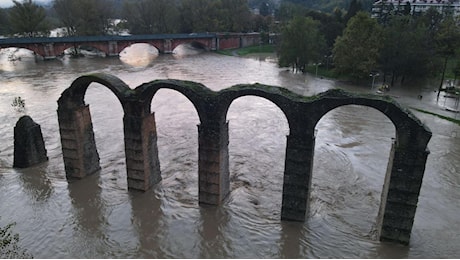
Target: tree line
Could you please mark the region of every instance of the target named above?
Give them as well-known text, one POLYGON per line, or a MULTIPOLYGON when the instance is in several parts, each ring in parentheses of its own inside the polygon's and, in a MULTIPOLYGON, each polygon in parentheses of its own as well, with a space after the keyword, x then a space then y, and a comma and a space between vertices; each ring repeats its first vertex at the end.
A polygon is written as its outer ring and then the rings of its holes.
POLYGON ((64 35, 69 36, 81 36, 114 34, 118 30, 126 29, 132 34, 177 33, 206 32, 243 32, 267 30, 272 20, 268 13, 264 15, 255 14, 251 12, 247 0, 54 0, 51 6, 46 8, 37 4, 32 0, 13 0, 14 4, 11 8, 0 9, 0 35, 34 36, 47 36, 51 28, 65 28, 64 35), (115 24, 110 22, 117 18, 122 22, 115 24))
POLYGON ((414 15, 404 10, 387 12, 385 16, 378 19, 371 17, 370 13, 362 10, 359 1, 352 0, 347 13, 337 10, 330 14, 318 13, 297 8, 293 8, 283 12, 292 14, 281 30, 282 39, 279 49, 279 65, 284 66, 289 66, 296 70, 305 71, 308 65, 315 64, 327 65, 334 68, 336 75, 344 75, 353 79, 364 79, 377 72, 382 73, 384 83, 391 85, 398 83, 402 84, 408 79, 422 79, 440 76, 441 80, 438 88, 442 87, 446 72, 455 77, 460 76, 460 20, 451 13, 441 13, 433 8, 425 12, 414 15), (446 71, 449 66, 451 71, 446 71))

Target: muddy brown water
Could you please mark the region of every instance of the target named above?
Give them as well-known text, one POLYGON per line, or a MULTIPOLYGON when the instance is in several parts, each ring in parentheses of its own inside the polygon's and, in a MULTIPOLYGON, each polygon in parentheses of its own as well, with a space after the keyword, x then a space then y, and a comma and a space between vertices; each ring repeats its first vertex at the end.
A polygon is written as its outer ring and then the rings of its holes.
MULTIPOLYGON (((96 84, 91 84, 84 99, 90 106, 102 171, 83 180, 68 182, 65 175, 57 123, 57 98, 78 76, 93 72, 106 72, 117 76, 134 88, 144 82, 167 78, 197 81, 216 91, 241 83, 259 83, 282 86, 302 95, 312 95, 339 86, 368 93, 371 88, 346 86, 330 80, 295 74, 279 68, 271 57, 237 58, 208 53, 192 53, 188 50, 173 55, 162 55, 147 59, 133 51, 120 59, 92 57, 38 62, 28 55, 17 61, 9 61, 4 51, 0 56, 0 225, 16 222, 15 231, 21 236, 20 245, 36 258, 430 258, 454 258, 460 256, 460 165, 460 127, 434 116, 413 112, 433 130, 428 160, 409 246, 379 242, 376 236, 376 218, 392 139, 395 135, 394 126, 383 114, 371 108, 356 106, 345 106, 331 111, 318 123, 310 209, 304 223, 280 221, 282 182, 286 141, 289 131, 287 121, 280 109, 265 99, 251 96, 239 98, 232 104, 227 115, 229 121, 231 192, 221 207, 198 206, 198 142, 197 132, 198 116, 190 101, 180 94, 171 90, 159 90, 152 103, 157 123, 159 154, 163 181, 146 193, 127 191, 121 106, 110 91, 96 84), (26 169, 13 169, 13 127, 24 113, 29 115, 41 125, 50 162, 26 169), (16 111, 10 104, 17 95, 25 100, 25 112, 16 111)), ((398 101, 423 108, 441 110, 435 103, 435 96, 429 86, 414 90, 392 90, 398 101), (422 102, 415 98, 419 93, 424 95, 422 102)))

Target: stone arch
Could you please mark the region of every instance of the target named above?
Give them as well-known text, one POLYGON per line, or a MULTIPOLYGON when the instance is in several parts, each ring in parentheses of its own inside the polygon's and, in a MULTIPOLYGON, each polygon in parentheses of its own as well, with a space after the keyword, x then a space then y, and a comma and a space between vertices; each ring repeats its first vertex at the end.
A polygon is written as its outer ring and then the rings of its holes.
POLYGON ((431 132, 407 109, 403 108, 393 100, 387 97, 380 99, 370 96, 359 96, 350 94, 340 90, 331 90, 322 94, 316 102, 313 102, 313 106, 317 107, 316 112, 312 120, 314 120, 313 124, 316 125, 318 122, 325 114, 338 107, 348 105, 359 105, 373 108, 381 112, 394 124, 396 131, 396 141, 399 146, 414 146, 414 148, 418 148, 425 149, 431 137, 431 132))
POLYGON ((304 123, 305 134, 298 136, 292 146, 296 146, 299 141, 308 140, 302 144, 306 150, 299 156, 299 148, 295 148, 290 151, 289 142, 287 153, 291 154, 294 159, 294 163, 287 162, 284 187, 287 192, 282 194, 286 197, 286 202, 283 198, 283 205, 282 218, 303 221, 305 212, 308 208, 308 199, 311 185, 315 138, 314 127, 325 114, 338 107, 346 105, 360 105, 374 108, 380 111, 390 119, 395 126, 396 134, 396 141, 393 145, 390 156, 382 194, 381 206, 379 210, 378 221, 379 236, 381 240, 388 240, 409 243, 410 235, 424 173, 426 160, 428 155, 427 145, 432 133, 408 110, 402 108, 390 98, 365 95, 352 94, 339 90, 330 90, 315 97, 313 101, 308 104, 309 116, 304 123), (299 164, 308 169, 306 172, 299 164))
POLYGON ((44 56, 44 54, 40 52, 41 51, 37 48, 33 48, 30 46, 10 46, 6 47, 0 48, 0 52, 1 50, 12 49, 17 49, 15 50, 19 51, 19 49, 23 49, 29 51, 30 51, 31 54, 39 56, 43 58, 44 56))
MULTIPOLYGON (((289 121, 285 111, 281 109, 279 104, 272 101, 277 101, 279 97, 275 94, 257 90, 255 91, 244 91, 232 97, 230 105, 226 108, 225 115, 226 122, 229 126, 229 139, 230 143, 234 143, 237 139, 232 134, 232 125, 235 126, 233 119, 229 118, 229 115, 232 105, 236 105, 235 102, 247 97, 257 98, 271 105, 270 106, 269 113, 264 116, 262 121, 261 112, 262 110, 266 111, 265 106, 261 109, 260 107, 254 110, 259 111, 256 118, 250 120, 258 120, 264 125, 270 125, 270 128, 274 128, 278 129, 277 133, 270 136, 271 138, 258 139, 259 128, 254 132, 249 139, 245 138, 243 142, 248 142, 252 144, 250 139, 258 140, 271 146, 275 144, 280 146, 277 151, 268 149, 264 153, 264 157, 270 156, 277 161, 276 167, 270 167, 270 163, 266 163, 254 174, 259 174, 264 173, 269 175, 273 180, 269 182, 265 180, 267 178, 257 178, 257 181, 265 185, 274 181, 277 185, 275 186, 277 191, 275 201, 278 205, 282 199, 282 193, 281 189, 284 175, 283 168, 279 169, 278 167, 284 167, 286 156, 285 151, 287 143, 286 137, 289 133, 289 121), (266 169, 263 171, 257 173, 260 169, 266 169), (281 130, 276 126, 282 126, 281 130)), ((253 152, 259 150, 255 147, 251 146, 247 147, 243 145, 239 147, 245 147, 250 150, 251 154, 244 155, 245 160, 245 164, 251 165, 251 161, 258 161, 259 157, 252 154, 253 152)), ((229 145, 229 163, 232 165, 239 160, 230 158, 230 154, 235 155, 239 151, 233 150, 237 147, 229 145)), ((242 113, 238 113, 238 119, 247 117, 248 116, 243 109, 242 113)), ((252 128, 248 125, 239 126, 246 131, 255 131, 248 129, 252 128)), ((279 214, 281 209, 277 208, 273 213, 279 214)), ((246 175, 249 172, 240 172, 240 174, 246 175)), ((235 168, 231 167, 231 170, 234 175, 235 168)), ((261 129, 260 134, 266 131, 266 129, 261 129)))
POLYGON ((134 45, 139 44, 145 44, 154 48, 160 53, 161 52, 161 48, 160 48, 151 42, 145 41, 140 41, 138 42, 118 42, 118 46, 120 51, 119 52, 120 54, 126 49, 134 45))
POLYGON ((168 89, 173 90, 178 92, 184 96, 192 103, 196 110, 200 119, 200 122, 206 120, 206 104, 214 94, 210 89, 201 84, 193 82, 188 81, 176 80, 156 80, 148 83, 145 83, 137 87, 135 90, 142 99, 142 105, 144 113, 151 113, 151 109, 150 106, 153 99, 158 90, 163 89, 168 89))
POLYGON ((103 73, 96 73, 89 75, 81 76, 72 82, 70 87, 63 92, 58 100, 58 104, 59 108, 64 107, 68 109, 77 108, 77 107, 86 106, 84 100, 85 94, 87 89, 91 83, 98 83, 106 87, 113 92, 120 102, 123 108, 125 108, 125 100, 134 92, 131 88, 120 79, 112 75, 103 73))
POLYGON ((152 100, 154 96, 159 89, 168 89, 177 91, 187 98, 193 105, 197 112, 200 122, 198 126, 198 141, 199 145, 198 149, 199 187, 199 199, 200 203, 217 205, 221 203, 223 199, 228 193, 228 150, 227 146, 228 142, 228 130, 225 124, 220 124, 221 120, 215 119, 220 115, 216 113, 218 106, 218 102, 216 98, 216 93, 201 84, 193 82, 176 80, 158 80, 140 85, 136 90, 141 100, 140 109, 146 114, 150 114, 152 100))
POLYGON ((81 178, 94 173, 100 169, 99 158, 95 142, 92 122, 89 107, 84 101, 84 97, 87 89, 91 83, 98 83, 106 87, 113 92, 120 102, 123 108, 125 107, 125 100, 131 91, 125 83, 116 77, 108 74, 94 74, 77 78, 62 94, 58 101, 58 117, 62 148, 67 178, 81 178))
POLYGON ((201 49, 207 51, 209 50, 208 46, 205 44, 199 41, 193 41, 189 43, 191 44, 190 45, 195 48, 197 49, 201 49))
POLYGON ((219 91, 219 103, 221 108, 219 113, 223 113, 220 117, 224 120, 226 120, 226 116, 231 103, 239 97, 248 96, 255 96, 263 98, 271 102, 279 108, 283 112, 288 122, 290 130, 291 128, 291 122, 296 120, 296 114, 292 112, 299 106, 298 101, 299 102, 306 98, 280 87, 257 84, 247 85, 241 84, 219 91))
POLYGON ((98 52, 103 53, 107 56, 110 54, 108 50, 107 43, 102 43, 104 44, 97 42, 92 43, 91 42, 87 43, 84 43, 78 44, 78 48, 88 51, 94 51, 94 50, 98 52))

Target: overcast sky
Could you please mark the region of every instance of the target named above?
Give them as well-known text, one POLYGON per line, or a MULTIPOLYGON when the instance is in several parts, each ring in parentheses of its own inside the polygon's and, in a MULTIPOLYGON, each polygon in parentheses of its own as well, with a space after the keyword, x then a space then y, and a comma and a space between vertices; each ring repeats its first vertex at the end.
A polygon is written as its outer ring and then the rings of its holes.
MULTIPOLYGON (((13 5, 13 1, 11 0, 0 0, 0 6, 1 8, 10 7, 13 5)), ((52 1, 53 0, 34 0, 34 2, 41 3, 48 3, 52 1)), ((20 0, 19 0, 20 2, 22 1, 20 0)))

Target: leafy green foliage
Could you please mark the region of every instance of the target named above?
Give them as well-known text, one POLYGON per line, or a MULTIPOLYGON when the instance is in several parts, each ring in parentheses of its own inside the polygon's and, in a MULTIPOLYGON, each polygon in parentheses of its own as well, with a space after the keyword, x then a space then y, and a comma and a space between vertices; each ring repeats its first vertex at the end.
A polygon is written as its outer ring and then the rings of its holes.
POLYGON ((378 25, 376 20, 372 19, 367 13, 359 12, 349 21, 343 35, 338 37, 334 46, 333 52, 336 69, 338 73, 343 73, 348 74, 354 78, 361 78, 368 77, 369 73, 376 68, 379 52, 382 45, 382 28, 378 25))
POLYGON ((0 227, 0 258, 4 259, 27 258, 32 258, 32 256, 26 252, 26 250, 21 249, 19 245, 19 235, 14 233, 12 229, 13 229, 16 223, 11 223, 3 227, 0 227))
POLYGON ((324 50, 325 42, 323 35, 319 32, 319 22, 309 17, 296 17, 282 30, 282 39, 279 51, 279 65, 283 67, 291 66, 294 70, 305 71, 307 65, 311 62, 318 62, 324 50))
POLYGON ((405 77, 413 78, 422 77, 429 74, 433 67, 433 52, 431 46, 427 27, 417 22, 409 16, 393 16, 384 30, 384 46, 381 50, 380 55, 380 65, 384 73, 392 75, 391 86, 399 76, 403 81, 405 77))

